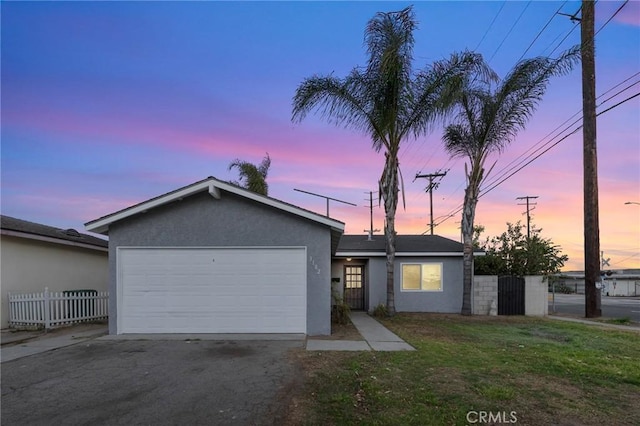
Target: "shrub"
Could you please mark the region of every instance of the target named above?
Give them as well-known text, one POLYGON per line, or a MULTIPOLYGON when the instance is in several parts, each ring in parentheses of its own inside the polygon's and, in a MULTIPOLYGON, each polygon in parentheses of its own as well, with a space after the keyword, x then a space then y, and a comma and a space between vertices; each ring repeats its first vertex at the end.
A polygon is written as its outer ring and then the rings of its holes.
POLYGON ((381 318, 383 317, 387 317, 388 316, 388 312, 386 306, 383 304, 379 304, 374 308, 373 312, 373 316, 381 318))
MULTIPOLYGON (((563 283, 556 283, 555 286, 555 292, 558 293, 567 294, 571 294, 575 292, 573 291, 575 290, 563 283)), ((550 291, 553 291, 553 286, 550 286, 550 291)))
POLYGON ((350 310, 349 306, 337 292, 333 292, 332 296, 333 304, 331 314, 331 319, 332 323, 337 324, 349 324, 349 316, 350 310))

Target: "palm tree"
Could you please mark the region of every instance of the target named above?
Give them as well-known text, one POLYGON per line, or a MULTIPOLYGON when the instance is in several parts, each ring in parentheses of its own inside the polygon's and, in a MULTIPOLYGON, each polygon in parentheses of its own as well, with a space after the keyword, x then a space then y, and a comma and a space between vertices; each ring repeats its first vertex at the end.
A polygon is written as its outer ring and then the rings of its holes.
POLYGON ((359 130, 371 137, 373 149, 377 152, 384 151, 385 163, 379 183, 379 192, 384 204, 386 220, 385 227, 387 262, 387 311, 391 316, 395 313, 394 290, 395 220, 399 188, 402 184, 399 170, 398 153, 402 142, 409 138, 416 138, 426 133, 434 123, 444 118, 455 98, 456 90, 462 82, 461 76, 481 60, 481 56, 472 53, 454 54, 449 59, 436 62, 429 67, 415 74, 412 69, 414 40, 413 32, 417 25, 412 6, 397 12, 377 13, 368 23, 365 30, 365 42, 369 56, 367 67, 356 67, 343 79, 332 76, 315 76, 305 79, 297 88, 293 101, 292 121, 301 122, 311 110, 315 110, 330 123, 359 130))
POLYGON ((232 170, 235 166, 238 170, 241 183, 233 182, 251 191, 267 196, 268 194, 268 185, 266 181, 267 175, 271 164, 271 160, 268 153, 261 163, 257 166, 251 163, 237 159, 230 163, 228 170, 232 170))
POLYGON ((489 175, 495 163, 485 172, 485 163, 489 155, 495 153, 500 154, 525 126, 545 93, 549 80, 554 76, 567 74, 579 60, 579 47, 574 47, 555 59, 541 57, 520 61, 502 81, 476 77, 469 75, 465 78, 464 87, 457 102, 457 113, 452 123, 446 126, 443 137, 446 149, 452 157, 462 157, 468 160, 465 169, 467 184, 465 191, 462 215, 462 229, 464 245, 463 303, 461 313, 466 316, 471 314, 471 297, 473 262, 473 233, 475 212, 482 185, 489 175))

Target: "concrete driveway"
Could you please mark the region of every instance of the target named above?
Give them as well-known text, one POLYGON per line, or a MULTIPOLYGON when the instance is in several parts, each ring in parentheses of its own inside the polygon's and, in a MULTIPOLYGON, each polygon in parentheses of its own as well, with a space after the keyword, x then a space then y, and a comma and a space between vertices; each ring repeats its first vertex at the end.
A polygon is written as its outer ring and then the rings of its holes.
POLYGON ((289 359, 288 350, 303 347, 303 341, 183 341, 93 340, 71 346, 3 363, 1 387, 2 395, 1 425, 108 425, 276 425, 282 423, 282 416, 290 395, 301 383, 299 372, 289 359))

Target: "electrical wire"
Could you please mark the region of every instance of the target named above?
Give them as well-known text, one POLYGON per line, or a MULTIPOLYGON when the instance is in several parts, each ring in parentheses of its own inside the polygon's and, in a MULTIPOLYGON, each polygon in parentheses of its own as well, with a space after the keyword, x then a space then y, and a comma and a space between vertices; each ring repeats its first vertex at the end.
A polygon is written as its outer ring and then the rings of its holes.
POLYGON ((594 36, 598 34, 617 14, 625 7, 629 0, 625 0, 624 2, 614 13, 595 33, 594 36))
POLYGON ((502 41, 496 49, 491 57, 487 63, 490 63, 504 43, 511 33, 523 15, 530 5, 531 5, 532 1, 530 0, 520 14, 507 33, 502 41))
MULTIPOLYGON (((564 136, 553 144, 518 168, 490 186, 488 189, 481 191, 478 197, 478 200, 493 190, 537 159, 554 147, 575 133, 584 126, 580 125, 564 136)), ((606 113, 635 98, 640 96, 640 92, 630 96, 608 108, 597 113, 596 117, 606 113)), ((463 204, 462 204, 445 216, 443 220, 434 224, 435 227, 447 221, 449 218, 453 217, 463 209, 463 204)))
POLYGON ((516 62, 520 62, 538 39, 540 36, 546 29, 552 21, 553 19, 564 6, 568 1, 568 0, 563 3, 562 4, 555 13, 553 13, 547 22, 534 38, 527 48, 524 52, 516 62))
POLYGON ((479 47, 482 43, 494 24, 504 7, 507 2, 506 0, 505 0, 495 16, 487 29, 478 44, 473 51, 477 51, 479 47))

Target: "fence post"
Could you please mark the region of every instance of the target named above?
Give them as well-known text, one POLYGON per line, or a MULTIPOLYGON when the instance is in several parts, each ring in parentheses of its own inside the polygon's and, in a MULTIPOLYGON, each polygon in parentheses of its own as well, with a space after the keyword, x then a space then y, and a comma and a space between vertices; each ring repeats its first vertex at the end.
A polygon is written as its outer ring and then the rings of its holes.
POLYGON ((48 287, 45 287, 44 292, 44 314, 45 330, 49 329, 51 325, 50 312, 50 301, 48 287))

